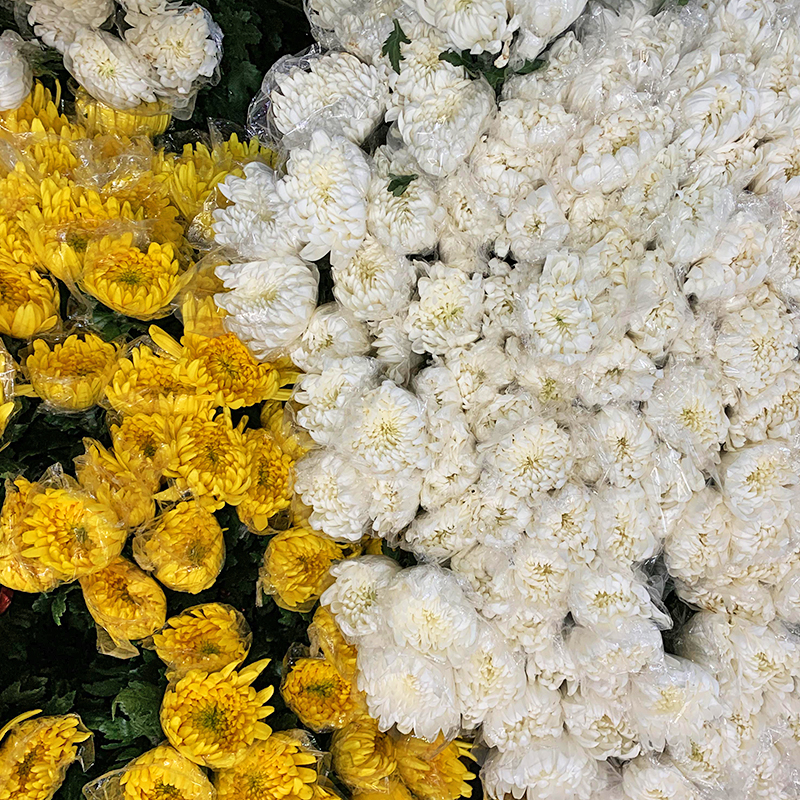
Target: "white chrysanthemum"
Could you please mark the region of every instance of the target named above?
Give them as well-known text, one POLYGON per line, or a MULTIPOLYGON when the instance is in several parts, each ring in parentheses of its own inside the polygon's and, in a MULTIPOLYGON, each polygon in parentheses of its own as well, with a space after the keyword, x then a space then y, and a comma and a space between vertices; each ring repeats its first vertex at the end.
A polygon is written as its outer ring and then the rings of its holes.
POLYGON ((478 615, 464 595, 453 573, 428 565, 404 569, 384 591, 381 598, 381 611, 397 647, 411 648, 417 652, 458 666, 465 660, 475 643, 478 632, 478 615))
POLYGON ((487 443, 485 455, 485 466, 499 483, 523 499, 533 499, 542 494, 565 484, 573 462, 570 438, 554 421, 534 417, 505 436, 500 436, 494 443, 487 443))
POLYGON ((651 359, 637 348, 628 337, 624 337, 618 340, 610 341, 604 346, 596 350, 582 363, 578 380, 578 394, 587 406, 603 405, 613 402, 644 402, 651 396, 656 377, 656 369, 651 359))
POLYGON ((484 623, 480 628, 478 638, 466 661, 455 672, 456 691, 462 710, 462 725, 469 729, 481 724, 486 716, 496 708, 506 706, 522 696, 527 684, 524 663, 521 657, 510 649, 509 645, 492 625, 484 623))
POLYGON ((490 402, 475 409, 471 409, 467 417, 470 428, 479 443, 486 443, 495 438, 509 433, 531 417, 541 413, 541 405, 533 395, 528 392, 511 388, 506 392, 497 394, 490 402))
POLYGON ((623 766, 622 789, 625 800, 700 800, 700 792, 683 775, 677 768, 666 761, 660 761, 650 756, 640 756, 623 766))
POLYGON ((531 394, 541 406, 565 417, 577 396, 576 378, 580 370, 580 364, 566 364, 563 360, 537 353, 535 348, 525 345, 520 339, 512 338, 506 341, 506 350, 512 361, 514 367, 516 380, 520 387, 531 394))
POLYGON ((387 377, 399 384, 406 384, 415 370, 422 361, 422 355, 413 351, 412 343, 407 334, 405 328, 407 313, 398 315, 381 320, 369 326, 373 341, 377 360, 385 372, 387 377))
POLYGON ((539 352, 567 364, 572 364, 586 357, 598 332, 598 327, 593 318, 593 309, 589 297, 589 286, 581 277, 581 262, 577 255, 557 252, 547 256, 538 285, 532 286, 522 294, 522 317, 523 331, 531 336, 532 345, 539 352))
POLYGON ((105 32, 87 29, 80 30, 65 51, 65 64, 75 79, 95 98, 117 109, 131 109, 143 102, 154 102, 156 98, 154 91, 156 85, 152 79, 147 62, 127 44, 105 32))
POLYGON ((597 631, 593 629, 576 626, 570 630, 568 638, 568 651, 574 664, 577 678, 581 683, 605 694, 613 694, 627 684, 628 676, 638 672, 650 663, 659 663, 663 656, 663 646, 661 634, 656 625, 649 621, 635 619, 623 622, 614 629, 597 631))
POLYGON ((293 227, 288 221, 286 204, 278 197, 276 190, 277 177, 271 168, 261 162, 251 162, 243 167, 244 176, 230 175, 218 185, 219 190, 229 202, 224 208, 216 208, 213 213, 213 229, 215 242, 233 249, 244 259, 260 259, 271 258, 281 252, 296 254, 300 244, 293 227))
POLYGON ((476 545, 453 556, 450 566, 452 571, 466 582, 467 587, 466 591, 469 599, 485 618, 492 619, 499 613, 505 613, 509 606, 507 583, 504 576, 510 566, 510 562, 506 551, 501 548, 482 545, 476 545))
POLYGON ((719 700, 719 686, 714 677, 692 661, 667 655, 662 663, 645 669, 631 678, 631 719, 639 734, 643 746, 662 751, 666 745, 698 735, 706 722, 722 715, 724 709, 719 700))
MULTIPOLYGON (((455 172, 442 181, 439 187, 439 200, 445 212, 445 221, 440 235, 439 250, 444 261, 471 263, 470 269, 485 271, 486 257, 502 230, 502 220, 491 199, 479 186, 475 179, 474 157, 468 164, 464 164, 455 172)), ((490 265, 489 274, 495 274, 490 265)))
POLYGON ((714 575, 728 560, 731 531, 731 516, 720 493, 709 487, 701 490, 692 498, 682 515, 673 522, 668 531, 664 546, 666 562, 670 575, 688 583, 714 575))
POLYGON ((532 517, 530 508, 523 499, 509 491, 507 487, 498 486, 490 488, 477 489, 477 495, 474 502, 474 511, 473 522, 479 539, 484 545, 503 547, 511 546, 520 539, 532 517))
POLYGON ((607 480, 614 486, 625 487, 642 478, 648 471, 655 448, 655 444, 652 433, 639 414, 630 407, 620 406, 607 406, 599 411, 591 422, 589 434, 596 449, 597 458, 607 480))
POLYGON ((518 287, 521 271, 514 269, 506 262, 496 258, 490 261, 488 266, 489 274, 483 281, 485 295, 482 331, 482 338, 493 341, 504 341, 510 334, 519 332, 518 287))
POLYGON ((445 33, 453 47, 459 50, 465 49, 477 54, 486 51, 493 53, 500 51, 505 43, 509 42, 516 27, 513 21, 508 20, 508 10, 503 0, 482 0, 464 5, 452 0, 441 2, 431 2, 431 0, 404 0, 424 21, 445 33))
POLYGON ((323 449, 309 454, 297 462, 295 488, 298 495, 306 505, 313 509, 308 521, 314 529, 321 531, 334 540, 350 542, 361 540, 369 525, 369 490, 362 476, 348 461, 331 451, 323 449))
POLYGON ((559 735, 562 731, 563 721, 560 692, 547 687, 536 681, 528 681, 521 694, 507 699, 505 703, 494 705, 485 716, 482 731, 483 740, 491 747, 497 747, 504 751, 523 750, 542 738, 559 735))
POLYGON ((133 26, 125 30, 125 38, 146 61, 152 65, 163 88, 176 91, 180 95, 189 95, 198 78, 211 78, 218 67, 222 57, 222 33, 209 14, 202 6, 194 4, 169 9, 163 13, 145 16, 127 14, 126 21, 133 26))
POLYGON ((370 716, 378 720, 380 729, 386 731, 396 724, 398 731, 433 741, 442 731, 447 739, 457 732, 460 721, 460 710, 456 694, 452 668, 407 649, 381 645, 374 647, 360 647, 358 653, 358 688, 365 693, 370 716))
MULTIPOLYGON (((525 604, 516 592, 509 597, 509 592, 514 592, 507 575, 502 575, 500 582, 506 584, 497 590, 508 600, 505 607, 499 606, 493 619, 498 628, 514 648, 521 648, 528 656, 551 650, 554 638, 558 636, 563 624, 563 609, 530 606, 525 604)), ((484 614, 488 613, 484 607, 484 614)))
POLYGON ((64 54, 83 28, 98 29, 105 23, 114 10, 114 3, 110 0, 26 0, 30 7, 27 18, 28 24, 33 27, 35 35, 41 39, 47 46, 52 47, 64 54))
POLYGON ((558 690, 566 684, 567 689, 574 685, 577 679, 575 665, 567 648, 562 631, 558 631, 545 645, 534 652, 526 653, 526 672, 529 681, 537 681, 549 688, 558 690))
POLYGON ((689 270, 683 290, 688 295, 695 295, 701 301, 724 299, 740 294, 746 293, 759 286, 767 275, 774 246, 772 236, 767 226, 748 212, 741 212, 732 218, 730 223, 717 240, 710 254, 689 270))
POLYGON ((592 495, 585 486, 574 483, 568 483, 555 493, 544 499, 529 530, 530 536, 554 544, 576 565, 589 563, 594 557, 598 543, 596 523, 596 513, 592 495))
POLYGON ((706 477, 689 456, 682 454, 665 443, 659 443, 653 456, 653 470, 644 480, 644 485, 651 497, 659 502, 666 522, 676 517, 695 492, 699 492, 705 485, 706 477))
POLYGON ((550 40, 562 32, 578 18, 584 7, 582 0, 546 0, 542 2, 535 0, 514 0, 514 18, 520 26, 520 38, 524 41, 515 43, 518 49, 518 54, 528 59, 535 58, 550 40))
POLYGON ((565 615, 567 608, 567 599, 570 583, 570 564, 552 544, 526 537, 519 541, 514 548, 512 560, 511 578, 516 589, 526 605, 535 608, 541 608, 565 615))
POLYGON ((0 111, 4 111, 18 108, 30 92, 33 84, 33 74, 31 66, 21 52, 22 38, 15 31, 7 30, 0 35, 0 111))
POLYGON ((772 590, 772 596, 777 615, 790 625, 800 625, 800 567, 793 565, 791 569, 772 590))
POLYGON ((507 797, 522 798, 527 796, 531 800, 590 800, 601 785, 600 768, 597 761, 568 735, 540 740, 531 747, 512 750, 499 750, 492 752, 481 770, 481 777, 485 792, 495 800, 507 797))
POLYGON ((750 579, 734 580, 723 579, 703 581, 689 585, 676 581, 676 593, 685 603, 704 609, 721 613, 729 613, 759 624, 766 624, 774 620, 776 613, 769 590, 764 586, 750 579))
POLYGON ((780 374, 772 384, 755 397, 742 397, 734 407, 730 420, 729 440, 734 447, 741 447, 747 442, 757 443, 769 439, 793 439, 800 431, 800 368, 793 364, 790 369, 780 374))
POLYGON ((350 53, 330 52, 315 58, 308 58, 288 68, 278 61, 272 77, 276 86, 269 95, 270 109, 279 133, 289 137, 289 141, 298 140, 298 135, 307 134, 316 127, 324 128, 330 133, 341 134, 357 144, 361 143, 382 119, 388 99, 388 90, 378 69, 362 62, 350 53))
POLYGON ((653 620, 660 624, 668 623, 668 617, 656 608, 645 584, 636 577, 632 571, 620 567, 615 570, 604 568, 585 568, 576 574, 576 579, 571 583, 569 604, 572 615, 579 625, 597 628, 616 628, 620 623, 632 620, 653 620))
POLYGON ((423 469, 429 464, 428 439, 422 405, 415 396, 387 379, 378 387, 366 393, 353 404, 343 432, 342 447, 368 470, 395 475, 399 472, 416 468, 423 469))
POLYGON ((769 298, 768 302, 756 307, 749 305, 737 312, 730 313, 722 319, 715 345, 716 353, 722 364, 723 373, 734 381, 741 390, 753 396, 773 382, 775 376, 787 369, 797 357, 797 347, 798 337, 791 319, 780 307, 775 298, 769 298))
POLYGON ((428 276, 420 278, 418 285, 420 299, 411 304, 405 326, 415 352, 422 353, 444 354, 455 347, 468 345, 480 336, 483 296, 481 276, 476 274, 471 277, 460 270, 437 262, 430 267, 428 276))
POLYGON ((420 504, 420 496, 422 488, 422 474, 420 470, 397 478, 368 474, 367 479, 371 492, 370 515, 373 519, 373 530, 377 536, 388 537, 398 533, 409 525, 415 518, 420 504))
POLYGON ((512 255, 518 260, 529 260, 534 261, 542 258, 563 243, 569 232, 569 225, 560 207, 552 187, 545 183, 515 205, 510 215, 506 218, 505 227, 512 255))
POLYGON ((421 504, 428 510, 438 509, 451 502, 465 501, 470 507, 469 496, 464 494, 480 477, 480 468, 476 452, 475 441, 467 426, 464 415, 450 409, 443 409, 428 415, 428 430, 430 438, 430 466, 424 470, 421 497, 421 504))
POLYGON ((215 303, 227 313, 225 324, 227 329, 239 336, 257 356, 264 357, 282 350, 296 340, 308 324, 317 302, 318 276, 301 258, 287 255, 279 258, 216 267, 217 276, 222 280, 227 292, 215 295, 215 303))
POLYGON ((304 332, 289 353, 295 365, 306 372, 322 371, 329 362, 353 356, 363 356, 370 350, 371 344, 366 327, 334 302, 318 307, 312 315, 304 332))
POLYGON ((360 321, 387 319, 408 305, 416 276, 416 270, 412 262, 369 235, 349 262, 333 269, 334 286, 333 291, 337 300, 360 321))
POLYGON ((658 527, 661 521, 656 519, 650 509, 650 499, 641 484, 637 481, 623 487, 606 486, 600 490, 596 503, 597 515, 597 526, 599 542, 598 552, 610 562, 625 566, 651 558, 657 554, 660 548, 661 536, 658 527))
POLYGON ((493 342, 482 340, 467 347, 453 349, 445 355, 445 363, 454 376, 462 399, 462 407, 466 410, 490 401, 497 393, 511 383, 514 376, 508 357, 502 348, 493 342))
POLYGON ((784 443, 777 441, 769 441, 738 451, 727 453, 722 457, 721 472, 725 501, 735 515, 746 522, 782 521, 789 512, 789 505, 795 493, 794 489, 798 481, 797 468, 791 453, 784 443))
POLYGON ((452 499, 434 510, 423 513, 416 517, 404 534, 409 549, 419 557, 428 561, 443 561, 453 556, 476 542, 478 537, 477 530, 472 526, 473 511, 472 504, 463 503, 452 499))
POLYGON ((313 132, 308 147, 297 147, 290 152, 285 175, 275 186, 279 196, 288 206, 289 220, 297 227, 300 237, 307 243, 301 252, 302 257, 317 260, 331 252, 331 263, 337 266, 347 263, 357 251, 366 234, 366 195, 370 180, 371 170, 364 154, 357 146, 343 137, 330 135, 321 128, 313 132))
POLYGON ((119 4, 127 12, 135 14, 150 15, 164 13, 170 6, 174 5, 173 0, 119 0, 119 4))
POLYGON ((653 395, 644 406, 645 418, 651 429, 656 430, 661 438, 679 451, 692 456, 701 464, 716 460, 720 444, 725 441, 729 422, 725 413, 723 399, 715 381, 704 367, 676 364, 667 368, 656 383, 653 395))
POLYGON ((443 177, 453 172, 467 158, 487 124, 495 108, 494 95, 488 84, 482 81, 463 80, 457 84, 445 86, 422 98, 408 103, 401 109, 397 122, 400 135, 411 153, 425 172, 436 177, 443 177))
POLYGON ((359 558, 341 561, 333 565, 329 571, 335 582, 322 593, 321 602, 336 618, 337 625, 349 641, 356 641, 375 634, 381 629, 382 621, 378 604, 379 595, 401 569, 393 559, 381 556, 364 556, 359 558))
POLYGON ((590 690, 580 690, 571 696, 565 696, 562 700, 566 729, 580 745, 587 749, 598 761, 610 758, 631 759, 640 753, 640 747, 636 733, 631 723, 625 703, 617 698, 609 698, 590 690))
POLYGON ((341 436, 345 421, 345 407, 347 403, 363 392, 375 387, 378 382, 378 366, 372 359, 361 357, 350 357, 326 365, 321 374, 306 374, 299 376, 295 386, 294 400, 302 406, 297 412, 297 420, 309 434, 315 442, 321 445, 329 445, 341 436))

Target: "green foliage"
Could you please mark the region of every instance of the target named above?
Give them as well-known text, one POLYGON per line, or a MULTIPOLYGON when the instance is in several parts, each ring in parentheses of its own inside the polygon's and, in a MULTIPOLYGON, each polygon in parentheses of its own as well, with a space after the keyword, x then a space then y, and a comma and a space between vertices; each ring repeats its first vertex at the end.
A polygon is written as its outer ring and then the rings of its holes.
POLYGON ((380 53, 388 58, 392 67, 396 73, 400 74, 400 61, 404 60, 401 50, 401 44, 409 44, 410 42, 403 30, 398 20, 393 20, 393 29, 385 41, 380 53))
POLYGON ((391 193, 396 197, 402 196, 407 189, 411 182, 418 178, 418 174, 400 175, 389 173, 390 180, 387 189, 391 193))
POLYGON ((506 66, 501 68, 494 65, 496 57, 488 53, 482 53, 478 55, 471 54, 467 49, 460 52, 446 50, 439 55, 440 60, 465 69, 470 77, 475 78, 483 76, 495 92, 499 94, 505 81, 509 76, 529 74, 540 69, 547 63, 543 59, 527 60, 519 69, 511 70, 506 66))

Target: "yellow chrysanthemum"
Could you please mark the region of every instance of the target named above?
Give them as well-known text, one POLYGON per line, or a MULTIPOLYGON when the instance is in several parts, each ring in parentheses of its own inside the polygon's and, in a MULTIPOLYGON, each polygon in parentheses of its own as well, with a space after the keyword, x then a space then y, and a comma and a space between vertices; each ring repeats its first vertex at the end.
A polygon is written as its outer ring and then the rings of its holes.
POLYGON ((66 125, 57 133, 44 131, 30 134, 25 141, 23 153, 28 162, 33 165, 41 178, 54 177, 58 182, 62 177, 73 178, 73 172, 79 165, 79 161, 74 149, 74 142, 83 137, 83 130, 71 125, 66 125))
POLYGON ((181 286, 180 268, 172 245, 152 242, 145 252, 133 244, 133 234, 127 233, 118 238, 107 236, 90 242, 86 249, 83 268, 79 280, 80 286, 105 305, 122 314, 140 319, 152 319, 169 313, 171 303, 181 286))
POLYGON ((152 520, 155 514, 155 502, 151 490, 138 475, 122 465, 113 452, 108 450, 98 442, 90 439, 85 439, 84 444, 87 453, 74 459, 76 476, 82 487, 94 497, 112 509, 127 528, 136 528, 152 520))
POLYGON ((18 527, 19 537, 24 546, 20 553, 25 557, 37 561, 43 566, 53 570, 65 581, 79 578, 106 567, 120 554, 128 534, 112 510, 78 488, 49 487, 30 493, 28 503, 18 527))
POLYGON ((379 730, 377 720, 363 715, 340 730, 334 732, 331 742, 331 752, 334 770, 351 790, 381 790, 388 786, 390 776, 395 774, 397 767, 392 738, 379 730))
POLYGON ((399 779, 394 779, 389 781, 379 789, 373 790, 362 790, 354 791, 352 795, 353 800, 414 800, 414 798, 405 785, 399 779))
POLYGON ((213 295, 199 297, 191 292, 187 292, 181 300, 180 311, 185 333, 197 334, 206 337, 220 337, 226 333, 223 322, 227 313, 216 305, 213 295))
POLYGON ((244 343, 234 334, 228 333, 218 337, 210 337, 189 333, 183 336, 180 344, 158 327, 152 325, 150 332, 152 340, 179 364, 180 374, 187 382, 196 387, 198 394, 210 395, 217 405, 224 405, 230 408, 240 408, 261 402, 273 396, 279 388, 279 373, 269 364, 261 364, 256 361, 244 343))
POLYGON ((355 681, 357 665, 357 648, 346 641, 337 624, 333 615, 325 606, 320 605, 316 610, 308 629, 308 633, 312 656, 316 656, 321 653, 325 658, 333 664, 341 675, 352 682, 355 681))
POLYGON ((26 359, 25 366, 34 391, 51 407, 64 411, 83 411, 95 405, 102 396, 106 385, 114 371, 118 350, 114 344, 105 342, 96 334, 87 333, 82 338, 74 334, 65 340, 50 347, 45 341, 39 339, 33 342, 33 351, 26 359))
POLYGON ((252 746, 243 761, 234 767, 216 772, 215 779, 218 800, 310 800, 313 796, 313 785, 318 777, 315 767, 316 757, 306 746, 299 731, 294 734, 288 731, 273 734, 267 739, 252 746))
POLYGON ((15 389, 16 365, 4 344, 0 341, 0 437, 4 434, 9 421, 16 407, 14 401, 15 389))
POLYGON ((134 109, 126 110, 118 110, 92 97, 81 87, 76 94, 75 105, 77 115, 90 132, 97 132, 101 134, 117 134, 127 136, 146 136, 153 137, 163 134, 168 128, 172 118, 168 104, 161 101, 141 104, 134 109))
POLYGON ((75 714, 29 719, 39 711, 32 711, 18 717, 0 730, 0 800, 49 800, 62 784, 67 769, 78 758, 78 746, 90 738, 91 733, 83 728, 80 717, 75 714))
POLYGON ((58 290, 51 280, 35 271, 14 263, 6 256, 0 256, 0 333, 19 339, 29 339, 53 329, 59 320, 58 314, 59 296, 58 290))
POLYGON ((234 664, 212 673, 193 669, 167 690, 163 699, 160 716, 162 728, 171 744, 180 752, 195 763, 217 770, 233 767, 246 758, 248 749, 255 741, 267 739, 272 731, 262 720, 274 711, 266 703, 274 692, 271 686, 258 692, 250 685, 267 666, 270 659, 264 659, 237 671, 234 664))
POLYGON ((156 413, 137 412, 124 416, 121 423, 109 425, 115 456, 124 467, 135 474, 154 492, 160 484, 163 472, 167 465, 170 457, 167 420, 162 414, 156 413))
POLYGON ((263 591, 274 596, 275 602, 280 606, 292 611, 306 610, 315 603, 324 590, 333 582, 328 569, 334 561, 343 558, 344 547, 304 527, 295 527, 275 535, 270 541, 265 552, 258 583, 263 591))
POLYGON ((0 112, 0 130, 12 134, 18 134, 42 131, 59 133, 63 127, 72 125, 65 115, 59 113, 61 102, 61 84, 56 80, 56 92, 55 97, 41 82, 36 80, 31 93, 19 108, 0 112))
POLYGON ((324 659, 314 658, 300 658, 293 665, 281 684, 281 693, 287 705, 298 717, 305 726, 317 732, 339 729, 350 721, 356 709, 356 705, 353 699, 353 684, 339 674, 334 665, 324 659))
POLYGON ((153 637, 153 643, 157 654, 171 672, 179 674, 191 670, 210 672, 218 671, 231 664, 237 665, 244 661, 249 651, 252 640, 252 634, 242 614, 230 606, 218 603, 208 603, 191 608, 168 620, 165 627, 153 637))
POLYGON ((88 609, 97 624, 108 632, 113 641, 120 642, 143 639, 163 627, 166 617, 166 598, 158 584, 148 575, 128 560, 120 557, 104 569, 80 579, 83 595, 88 609))
POLYGON ((286 411, 283 403, 274 400, 263 403, 260 416, 261 426, 270 432, 279 444, 283 452, 291 456, 292 460, 296 462, 308 452, 309 447, 301 443, 292 427, 286 418, 286 411))
POLYGON ((403 737, 395 743, 395 754, 397 759, 398 773, 408 788, 421 800, 456 800, 461 797, 470 797, 473 789, 467 782, 476 776, 463 763, 465 759, 471 759, 471 743, 456 739, 446 744, 442 734, 433 743, 410 736, 403 737))
POLYGON ((174 360, 154 353, 150 347, 142 345, 132 350, 128 357, 120 360, 109 384, 106 388, 106 396, 110 405, 117 411, 124 413, 142 412, 153 413, 159 408, 161 398, 177 395, 195 394, 195 390, 180 376, 176 373, 174 360))
MULTIPOLYGON (((18 161, 10 172, 0 179, 0 212, 5 220, 15 221, 19 215, 37 206, 41 201, 40 186, 40 181, 30 173, 23 162, 18 161)), ((52 180, 47 185, 53 185, 52 180)))
POLYGON ((221 508, 225 503, 236 505, 241 501, 250 484, 251 479, 247 459, 247 451, 241 423, 235 429, 232 424, 230 409, 226 408, 214 417, 214 410, 201 398, 181 398, 180 409, 170 421, 170 444, 168 465, 165 474, 176 479, 178 490, 189 490, 204 505, 213 510, 221 508))
MULTIPOLYGON (((0 213, 0 250, 5 260, 9 260, 18 265, 23 265, 30 269, 37 269, 39 265, 28 236, 15 220, 7 218, 0 213)), ((4 181, 0 180, 0 185, 4 181)))
POLYGON ((213 514, 193 500, 179 503, 164 513, 150 530, 139 533, 134 541, 134 556, 141 567, 153 573, 156 579, 169 589, 195 594, 212 586, 223 566, 225 554, 225 543, 222 529, 213 514))
POLYGON ((270 518, 291 504, 292 490, 293 459, 283 452, 280 446, 268 430, 262 429, 252 429, 245 432, 251 473, 251 484, 242 502, 237 508, 239 519, 255 533, 263 533, 267 531, 270 518))

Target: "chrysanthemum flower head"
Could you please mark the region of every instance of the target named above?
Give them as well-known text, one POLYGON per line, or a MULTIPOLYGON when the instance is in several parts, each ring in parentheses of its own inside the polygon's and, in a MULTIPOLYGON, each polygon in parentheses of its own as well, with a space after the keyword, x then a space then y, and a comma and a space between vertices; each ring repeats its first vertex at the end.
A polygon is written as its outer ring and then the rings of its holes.
POLYGON ((356 800, 413 800, 413 796, 403 782, 399 779, 393 778, 388 781, 378 789, 370 789, 354 791, 352 797, 356 800))
POLYGON ((61 103, 61 86, 59 82, 55 81, 55 95, 39 81, 35 80, 31 91, 19 107, 0 112, 0 129, 15 134, 31 132, 34 128, 50 132, 58 133, 63 126, 71 125, 66 115, 60 113, 61 103))
POLYGON ((0 800, 41 800, 52 797, 62 784, 67 769, 78 757, 79 746, 91 737, 91 733, 83 727, 80 717, 75 714, 30 719, 36 712, 29 712, 13 720, 0 731, 0 764, 0 800))
POLYGON ((61 474, 54 472, 46 482, 38 485, 29 495, 17 531, 21 544, 21 555, 37 561, 46 568, 54 570, 63 580, 74 580, 106 567, 119 555, 125 542, 127 532, 111 509, 95 499, 61 474))
POLYGON ((308 634, 310 643, 311 655, 315 656, 320 653, 333 664, 341 675, 351 681, 355 679, 357 664, 357 650, 355 646, 348 643, 338 626, 332 613, 325 606, 319 605, 316 610, 311 623, 308 628, 308 634))
POLYGON ((218 771, 215 778, 218 800, 312 800, 314 796, 314 786, 318 775, 315 767, 318 756, 311 748, 308 735, 301 731, 281 731, 273 734, 267 739, 253 745, 242 762, 231 768, 218 771))
POLYGON ((281 685, 281 693, 287 705, 298 717, 303 724, 317 732, 340 728, 349 722, 356 710, 353 684, 338 673, 335 666, 325 659, 313 658, 300 658, 292 665, 281 685))
POLYGON ((118 237, 106 236, 90 241, 86 249, 83 266, 79 279, 80 286, 103 304, 122 314, 140 319, 153 319, 169 313, 169 306, 182 286, 182 276, 173 245, 151 242, 145 251, 133 244, 133 233, 125 233, 118 237))
POLYGON ((233 663, 219 671, 210 673, 200 670, 190 670, 166 691, 162 704, 160 716, 162 726, 170 742, 177 750, 195 763, 217 770, 230 768, 244 760, 251 745, 270 736, 271 730, 262 720, 274 711, 266 704, 273 692, 272 686, 257 692, 251 685, 270 662, 265 658, 237 671, 233 663))
POLYGON ((190 490, 203 505, 214 511, 226 504, 239 505, 251 483, 246 444, 242 429, 243 423, 233 428, 229 407, 214 417, 214 411, 203 398, 183 398, 184 402, 178 403, 168 425, 170 436, 169 458, 165 474, 176 479, 179 490, 190 490))
POLYGON ((110 431, 116 457, 123 466, 135 474, 154 492, 160 484, 162 476, 170 458, 168 420, 162 413, 137 412, 123 416, 120 424, 110 424, 110 431))
POLYGON ((261 533, 267 530, 270 518, 290 505, 292 492, 293 460, 289 454, 285 453, 270 432, 264 429, 252 429, 245 432, 252 477, 251 484, 242 502, 237 508, 239 519, 255 533, 261 533))
POLYGON ((271 539, 266 549, 259 577, 259 588, 272 596, 278 605, 293 611, 309 610, 332 581, 328 573, 330 566, 344 555, 344 547, 306 527, 298 526, 279 533, 271 539))
POLYGON ((252 639, 249 627, 242 614, 232 607, 218 603, 208 603, 190 608, 178 615, 169 619, 163 629, 153 636, 153 644, 157 654, 173 674, 179 674, 191 670, 202 670, 208 672, 216 672, 231 664, 240 664, 247 657, 252 639))
POLYGON ((171 800, 179 797, 183 800, 215 800, 214 788, 209 780, 198 766, 168 745, 161 745, 137 757, 125 767, 119 779, 119 785, 123 791, 122 800, 171 800))
POLYGON ((75 334, 51 347, 42 339, 34 340, 32 353, 26 359, 25 366, 34 390, 52 408, 64 411, 83 411, 95 405, 103 395, 103 391, 115 368, 118 349, 113 343, 105 342, 95 334, 87 333, 82 338, 75 334))
POLYGON ((102 134, 115 134, 129 136, 144 136, 155 137, 165 133, 172 119, 170 104, 162 99, 151 102, 143 102, 131 109, 123 110, 96 99, 79 86, 75 99, 77 116, 90 132, 98 132, 102 134))
POLYGON ((380 731, 377 720, 365 715, 359 717, 344 727, 334 732, 331 742, 332 763, 337 774, 352 791, 363 790, 382 791, 388 787, 391 777, 395 775, 397 768, 394 739, 388 734, 380 731))
POLYGON ((161 628, 166 618, 166 599, 160 586, 148 575, 126 559, 119 557, 105 568, 80 579, 81 586, 86 604, 96 623, 107 631, 113 642, 121 644, 145 638, 161 628))
POLYGON ((32 270, 16 264, 7 256, 0 257, 0 333, 19 339, 29 339, 53 329, 58 322, 59 293, 55 284, 48 278, 32 270))
POLYGON ((141 531, 134 540, 134 556, 138 564, 144 569, 152 571, 156 579, 169 589, 195 594, 212 586, 222 568, 225 555, 225 543, 222 529, 212 513, 195 500, 182 501, 164 512, 149 530, 141 531))
POLYGON ((195 394, 195 389, 186 382, 185 378, 177 374, 174 360, 165 356, 158 355, 145 343, 131 350, 127 358, 120 359, 106 389, 106 396, 111 407, 116 411, 125 413, 140 412, 151 413, 157 409, 161 398, 173 395, 195 394))
POLYGON ((431 743, 411 736, 404 736, 395 743, 398 773, 408 788, 422 800, 456 800, 460 797, 471 797, 472 789, 468 781, 476 776, 463 764, 463 759, 471 758, 471 743, 457 739, 447 743, 441 735, 431 743))
POLYGON ((142 480, 140 476, 126 467, 119 461, 114 453, 95 440, 85 439, 84 444, 86 450, 85 454, 75 459, 76 478, 86 491, 105 505, 111 508, 127 528, 136 528, 152 519, 155 513, 155 502, 149 486, 142 480))
POLYGON ((217 337, 210 337, 189 333, 184 334, 180 345, 155 325, 149 330, 154 342, 177 361, 181 377, 190 385, 195 387, 198 394, 211 396, 216 404, 234 408, 252 405, 271 398, 279 388, 279 373, 269 364, 259 364, 242 341, 234 333, 227 333, 217 337))

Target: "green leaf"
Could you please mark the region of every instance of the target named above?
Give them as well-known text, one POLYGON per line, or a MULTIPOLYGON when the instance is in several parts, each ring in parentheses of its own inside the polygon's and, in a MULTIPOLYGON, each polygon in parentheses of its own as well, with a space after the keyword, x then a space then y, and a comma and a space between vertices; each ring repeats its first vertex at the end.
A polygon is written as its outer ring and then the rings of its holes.
POLYGON ((677 4, 680 6, 685 6, 688 4, 688 0, 677 0, 677 4))
POLYGON ((11 708, 20 708, 25 711, 33 706, 46 695, 46 678, 38 676, 20 679, 7 686, 0 694, 0 709, 11 708))
POLYGON ((76 695, 76 690, 72 690, 61 696, 53 696, 43 708, 43 712, 48 715, 62 715, 71 711, 74 706, 76 695))
POLYGON ((115 695, 120 692, 124 681, 118 678, 109 678, 109 679, 97 681, 92 683, 84 684, 83 688, 88 694, 99 697, 110 697, 115 695))
POLYGON ((480 71, 477 67, 474 60, 468 50, 465 50, 460 53, 448 50, 439 54, 439 59, 458 67, 463 67, 469 74, 473 78, 478 77, 480 71))
POLYGON ((402 175, 396 175, 392 173, 389 173, 390 180, 387 187, 388 191, 396 197, 402 196, 407 189, 411 182, 420 177, 416 174, 402 175))
POLYGON ((515 74, 522 75, 530 74, 543 68, 547 64, 546 60, 540 59, 535 59, 533 60, 526 60, 519 69, 515 70, 515 74))
POLYGON ((107 731, 103 730, 109 738, 114 738, 125 744, 129 744, 135 739, 141 736, 147 738, 155 746, 163 737, 159 719, 159 713, 163 692, 159 686, 141 681, 131 681, 128 686, 117 694, 111 706, 112 719, 107 731), (119 716, 124 713, 125 717, 119 716))
POLYGON ((66 611, 67 603, 67 591, 63 591, 55 594, 50 608, 53 619, 57 626, 61 626, 61 619, 66 611))
POLYGON ((401 44, 409 44, 410 41, 405 34, 397 19, 393 20, 393 29, 385 41, 381 50, 381 54, 388 57, 392 67, 396 73, 400 74, 400 61, 404 60, 401 50, 401 44))

